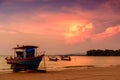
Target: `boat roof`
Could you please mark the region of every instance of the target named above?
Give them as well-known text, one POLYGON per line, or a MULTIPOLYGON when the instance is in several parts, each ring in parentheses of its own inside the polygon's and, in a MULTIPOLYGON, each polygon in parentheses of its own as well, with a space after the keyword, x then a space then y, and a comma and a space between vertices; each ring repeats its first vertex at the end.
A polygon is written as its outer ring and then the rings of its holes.
POLYGON ((24 46, 18 46, 12 49, 21 49, 32 48, 38 48, 38 46, 37 46, 25 45, 26 46, 22 45, 24 46))

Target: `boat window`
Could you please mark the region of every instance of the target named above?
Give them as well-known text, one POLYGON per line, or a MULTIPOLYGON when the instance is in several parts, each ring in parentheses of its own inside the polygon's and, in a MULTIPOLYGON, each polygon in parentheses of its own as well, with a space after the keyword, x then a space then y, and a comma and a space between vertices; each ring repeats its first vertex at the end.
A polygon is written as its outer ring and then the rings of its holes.
POLYGON ((16 51, 17 57, 22 58, 23 58, 23 51, 16 51))
POLYGON ((34 57, 35 51, 35 49, 33 48, 28 48, 26 49, 27 57, 34 57))

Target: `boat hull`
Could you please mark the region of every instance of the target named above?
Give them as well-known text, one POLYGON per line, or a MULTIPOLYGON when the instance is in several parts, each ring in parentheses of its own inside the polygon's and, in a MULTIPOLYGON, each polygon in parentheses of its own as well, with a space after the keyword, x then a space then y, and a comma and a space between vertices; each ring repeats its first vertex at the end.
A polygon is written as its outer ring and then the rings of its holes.
POLYGON ((7 60, 7 64, 11 64, 11 69, 20 69, 18 70, 23 69, 37 69, 39 65, 42 60, 43 55, 39 56, 30 58, 20 59, 5 59, 7 60))
POLYGON ((49 58, 49 61, 58 61, 57 57, 56 59, 49 58))
POLYGON ((61 60, 71 61, 71 57, 69 56, 61 56, 61 60))

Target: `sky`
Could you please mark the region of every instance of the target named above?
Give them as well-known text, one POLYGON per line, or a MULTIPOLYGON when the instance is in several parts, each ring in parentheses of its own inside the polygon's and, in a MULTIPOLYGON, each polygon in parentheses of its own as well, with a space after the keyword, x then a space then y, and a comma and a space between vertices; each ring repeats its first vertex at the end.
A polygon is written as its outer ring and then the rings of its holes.
POLYGON ((94 49, 114 49, 112 50, 120 49, 119 40, 120 42, 120 0, 0 0, 0 53, 1 55, 5 54, 13 54, 13 52, 12 48, 17 46, 18 45, 22 46, 23 45, 35 45, 39 46, 39 50, 46 51, 46 54, 62 54, 77 53, 81 53, 85 54, 87 50, 94 49))

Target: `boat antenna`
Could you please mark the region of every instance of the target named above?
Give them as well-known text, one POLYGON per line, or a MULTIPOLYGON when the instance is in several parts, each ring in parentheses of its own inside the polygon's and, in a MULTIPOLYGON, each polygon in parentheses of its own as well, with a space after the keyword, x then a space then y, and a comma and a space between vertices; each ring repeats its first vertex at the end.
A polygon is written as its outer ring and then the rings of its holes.
POLYGON ((18 43, 17 46, 18 47, 19 47, 18 43))

